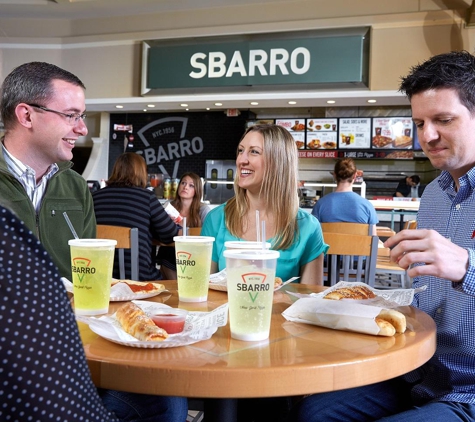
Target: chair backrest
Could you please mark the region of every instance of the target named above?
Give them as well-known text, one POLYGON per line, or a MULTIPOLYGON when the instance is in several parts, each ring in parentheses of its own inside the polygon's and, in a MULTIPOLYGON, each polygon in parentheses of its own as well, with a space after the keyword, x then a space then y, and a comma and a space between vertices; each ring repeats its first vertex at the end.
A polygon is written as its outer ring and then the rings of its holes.
POLYGON ((125 279, 125 258, 124 249, 130 249, 131 259, 131 280, 139 281, 138 269, 139 255, 139 243, 138 228, 133 228, 109 225, 99 225, 97 227, 97 231, 96 238, 113 239, 117 241, 116 250, 118 254, 119 266, 119 273, 120 279, 125 279))
POLYGON ((330 246, 326 258, 324 272, 327 276, 328 283, 332 286, 340 280, 364 282, 374 287, 378 245, 378 236, 325 232, 323 234, 325 242, 330 246))
POLYGON ((324 232, 343 233, 348 234, 371 235, 373 230, 373 225, 361 223, 343 222, 327 222, 321 223, 322 231, 324 232))
POLYGON ((194 236, 199 236, 201 233, 201 227, 190 227, 188 228, 187 229, 187 235, 194 236))
POLYGON ((405 222, 403 229, 416 229, 417 227, 417 221, 415 220, 410 220, 405 222))

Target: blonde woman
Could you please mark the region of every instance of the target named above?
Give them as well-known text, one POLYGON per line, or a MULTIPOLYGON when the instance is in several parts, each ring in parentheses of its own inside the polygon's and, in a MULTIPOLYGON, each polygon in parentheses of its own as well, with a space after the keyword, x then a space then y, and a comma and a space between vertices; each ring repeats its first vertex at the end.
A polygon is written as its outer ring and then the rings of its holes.
POLYGON ((255 241, 260 228, 256 226, 256 211, 259 211, 260 221, 265 221, 266 233, 266 240, 272 244, 271 248, 280 251, 276 274, 284 280, 294 276, 300 276, 300 283, 321 285, 323 281, 323 257, 328 248, 324 242, 319 221, 312 216, 299 208, 298 191, 298 155, 294 140, 287 130, 277 125, 256 125, 247 129, 239 143, 236 162, 237 171, 234 186, 236 196, 210 212, 205 220, 201 234, 215 237, 212 260, 212 273, 226 268, 223 253, 225 240, 240 240, 255 241))

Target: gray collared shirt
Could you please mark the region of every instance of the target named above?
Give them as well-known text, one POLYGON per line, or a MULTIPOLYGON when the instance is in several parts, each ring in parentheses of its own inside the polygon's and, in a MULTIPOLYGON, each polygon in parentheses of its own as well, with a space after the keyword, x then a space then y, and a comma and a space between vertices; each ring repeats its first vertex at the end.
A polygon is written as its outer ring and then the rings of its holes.
POLYGON ((7 151, 3 144, 2 145, 3 153, 8 169, 23 186, 35 209, 38 213, 48 182, 59 169, 56 163, 51 164, 45 174, 37 184, 36 181, 36 171, 29 166, 24 164, 7 151))

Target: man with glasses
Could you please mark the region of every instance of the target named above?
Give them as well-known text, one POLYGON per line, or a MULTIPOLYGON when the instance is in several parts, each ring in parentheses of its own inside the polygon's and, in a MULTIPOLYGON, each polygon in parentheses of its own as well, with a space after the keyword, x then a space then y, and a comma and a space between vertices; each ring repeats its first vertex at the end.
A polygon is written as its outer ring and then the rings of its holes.
POLYGON ((72 151, 78 138, 86 135, 88 131, 85 124, 85 87, 81 80, 71 73, 51 64, 39 62, 30 62, 22 65, 13 70, 5 79, 1 89, 0 108, 5 131, 0 150, 0 197, 9 201, 15 213, 40 240, 58 267, 61 275, 71 279, 70 253, 68 242, 73 236, 65 218, 66 212, 79 238, 94 238, 96 234, 96 224, 91 196, 86 181, 77 173, 72 170, 72 151))
POLYGON ((13 315, 19 323, 9 331, 20 340, 0 343, 0 373, 9 375, 14 381, 1 383, 0 396, 9 397, 10 406, 0 406, 0 420, 13 419, 21 413, 24 420, 37 419, 40 412, 48 412, 40 395, 49 391, 51 414, 62 420, 92 417, 87 420, 110 421, 136 422, 141 421, 166 422, 185 421, 187 413, 187 398, 147 395, 100 389, 99 394, 103 406, 113 414, 106 412, 98 401, 96 391, 91 392, 83 355, 78 352, 79 340, 76 326, 63 326, 70 318, 65 307, 66 293, 55 270, 48 257, 40 259, 41 251, 32 239, 32 235, 9 211, 13 211, 39 239, 58 267, 61 275, 70 278, 71 266, 68 242, 73 236, 63 214, 67 214, 79 238, 95 238, 96 226, 92 198, 85 180, 71 169, 72 150, 78 137, 88 134, 84 121, 85 102, 84 85, 76 76, 52 64, 33 62, 16 67, 5 79, 1 89, 0 109, 5 131, 0 150, 0 203, 8 205, 8 212, 0 206, 0 240, 0 299, 5 314, 13 315), (21 339, 28 339, 30 335, 39 339, 35 344, 47 352, 34 354, 39 358, 32 362, 48 371, 48 377, 24 370, 23 366, 10 363, 9 358, 25 354, 25 343, 21 339), (54 367, 63 363, 54 356, 59 343, 55 340, 62 325, 69 336, 65 341, 71 346, 69 359, 78 371, 74 374, 54 371, 54 367), (60 394, 55 396, 49 389, 51 385, 83 389, 88 396, 76 400, 74 390, 63 391, 69 396, 73 393, 73 402, 63 407, 60 394), (28 321, 22 324, 22 309, 33 309, 37 305, 42 311, 36 316, 44 321, 28 331, 28 321), (9 289, 13 283, 26 289, 21 302, 9 300, 9 289), (29 285, 37 288, 39 293, 32 294, 29 285), (46 356, 53 349, 53 360, 46 356), (72 418, 70 411, 75 411, 77 418, 72 418))

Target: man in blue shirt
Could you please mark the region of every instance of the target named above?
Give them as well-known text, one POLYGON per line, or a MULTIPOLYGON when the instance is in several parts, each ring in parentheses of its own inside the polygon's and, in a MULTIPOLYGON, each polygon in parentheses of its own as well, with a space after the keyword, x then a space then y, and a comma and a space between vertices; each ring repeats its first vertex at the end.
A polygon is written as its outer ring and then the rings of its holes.
POLYGON ((475 57, 466 51, 438 55, 411 69, 410 74, 402 80, 400 90, 407 95, 411 103, 413 121, 416 125, 421 146, 434 167, 441 170, 441 175, 428 185, 423 194, 417 219, 418 229, 402 231, 385 242, 385 246, 392 248, 390 259, 409 271, 408 275, 415 278, 414 287, 427 286, 426 290, 416 294, 413 305, 428 313, 437 324, 437 348, 434 356, 423 366, 401 377, 376 384, 337 392, 309 396, 293 409, 292 419, 302 421, 411 421, 475 421, 475 57))

